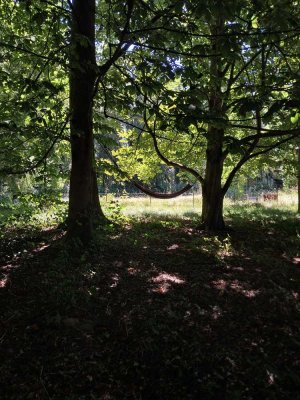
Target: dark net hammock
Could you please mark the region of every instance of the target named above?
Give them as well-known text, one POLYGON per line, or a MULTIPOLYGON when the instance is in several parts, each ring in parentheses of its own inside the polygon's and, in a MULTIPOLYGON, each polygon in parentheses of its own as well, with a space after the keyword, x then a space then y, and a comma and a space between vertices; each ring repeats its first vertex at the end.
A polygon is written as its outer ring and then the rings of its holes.
POLYGON ((191 189, 194 186, 190 184, 188 184, 184 187, 178 191, 171 193, 161 193, 153 191, 147 188, 140 183, 136 181, 133 181, 134 186, 136 187, 144 193, 154 198, 163 199, 171 199, 179 196, 191 189))

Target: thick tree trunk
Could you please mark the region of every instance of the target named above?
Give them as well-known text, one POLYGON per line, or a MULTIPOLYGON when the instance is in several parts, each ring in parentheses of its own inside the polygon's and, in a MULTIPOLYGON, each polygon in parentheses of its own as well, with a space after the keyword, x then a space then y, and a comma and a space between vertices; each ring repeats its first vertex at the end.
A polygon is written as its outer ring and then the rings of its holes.
POLYGON ((71 133, 71 153, 72 163, 70 181, 68 228, 71 236, 76 236, 85 241, 91 238, 93 233, 93 228, 96 222, 103 218, 99 200, 95 167, 93 132, 93 97, 95 85, 96 73, 95 46, 95 0, 73 0, 70 67, 71 71, 70 76, 70 101, 71 119, 70 123, 71 133))
POLYGON ((221 230, 225 227, 223 216, 223 202, 224 196, 221 181, 222 179, 223 165, 222 144, 224 133, 222 129, 211 128, 208 133, 207 158, 204 182, 202 186, 202 222, 205 228, 212 231, 221 230))

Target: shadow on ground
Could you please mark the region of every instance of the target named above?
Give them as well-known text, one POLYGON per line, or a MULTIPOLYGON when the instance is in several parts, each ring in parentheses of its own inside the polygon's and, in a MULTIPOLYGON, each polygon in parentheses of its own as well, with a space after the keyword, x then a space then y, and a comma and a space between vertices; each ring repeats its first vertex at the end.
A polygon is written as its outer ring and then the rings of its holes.
POLYGON ((9 237, 2 247, 1 330, 1 399, 235 399, 300 399, 300 369, 299 284, 300 278, 299 239, 296 235, 299 223, 286 219, 286 227, 281 214, 282 230, 278 219, 273 223, 259 224, 255 219, 241 225, 238 219, 232 222, 236 229, 224 235, 213 236, 196 229, 190 220, 139 221, 118 232, 112 230, 101 237, 89 252, 84 252, 75 259, 59 245, 46 246, 63 236, 60 231, 34 232, 9 237))

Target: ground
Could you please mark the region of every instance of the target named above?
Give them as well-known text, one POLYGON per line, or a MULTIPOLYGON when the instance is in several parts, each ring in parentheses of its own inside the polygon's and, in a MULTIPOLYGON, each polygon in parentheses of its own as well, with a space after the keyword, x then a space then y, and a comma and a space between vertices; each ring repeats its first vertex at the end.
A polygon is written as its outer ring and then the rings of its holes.
POLYGON ((63 244, 64 231, 59 229, 6 228, 1 244, 1 274, 0 393, 0 399, 51 399, 55 400, 104 399, 163 399, 202 399, 206 400, 263 399, 300 399, 300 222, 292 212, 255 205, 245 208, 237 206, 226 214, 228 231, 215 236, 198 229, 197 217, 147 217, 127 220, 118 227, 110 226, 100 233, 90 249, 70 251, 63 244))

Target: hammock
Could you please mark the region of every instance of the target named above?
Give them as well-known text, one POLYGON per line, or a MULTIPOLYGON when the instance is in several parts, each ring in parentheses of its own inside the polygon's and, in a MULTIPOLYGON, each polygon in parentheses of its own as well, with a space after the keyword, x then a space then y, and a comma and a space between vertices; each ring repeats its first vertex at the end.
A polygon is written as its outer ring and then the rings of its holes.
MULTIPOLYGON (((151 197, 161 199, 171 199, 179 196, 191 189, 194 185, 195 184, 188 184, 183 188, 173 193, 161 193, 152 191, 144 186, 140 183, 135 180, 133 180, 128 177, 128 182, 132 183, 133 185, 144 193, 150 196, 151 197)), ((124 174, 128 176, 125 172, 121 170, 115 160, 104 145, 102 145, 102 146, 117 169, 119 171, 124 175, 124 174)))
POLYGON ((144 193, 154 198, 163 199, 171 199, 181 195, 189 190, 194 186, 190 184, 188 184, 183 188, 178 191, 171 193, 161 193, 152 191, 149 189, 145 187, 138 182, 136 181, 132 181, 132 182, 134 185, 136 187, 144 193))

